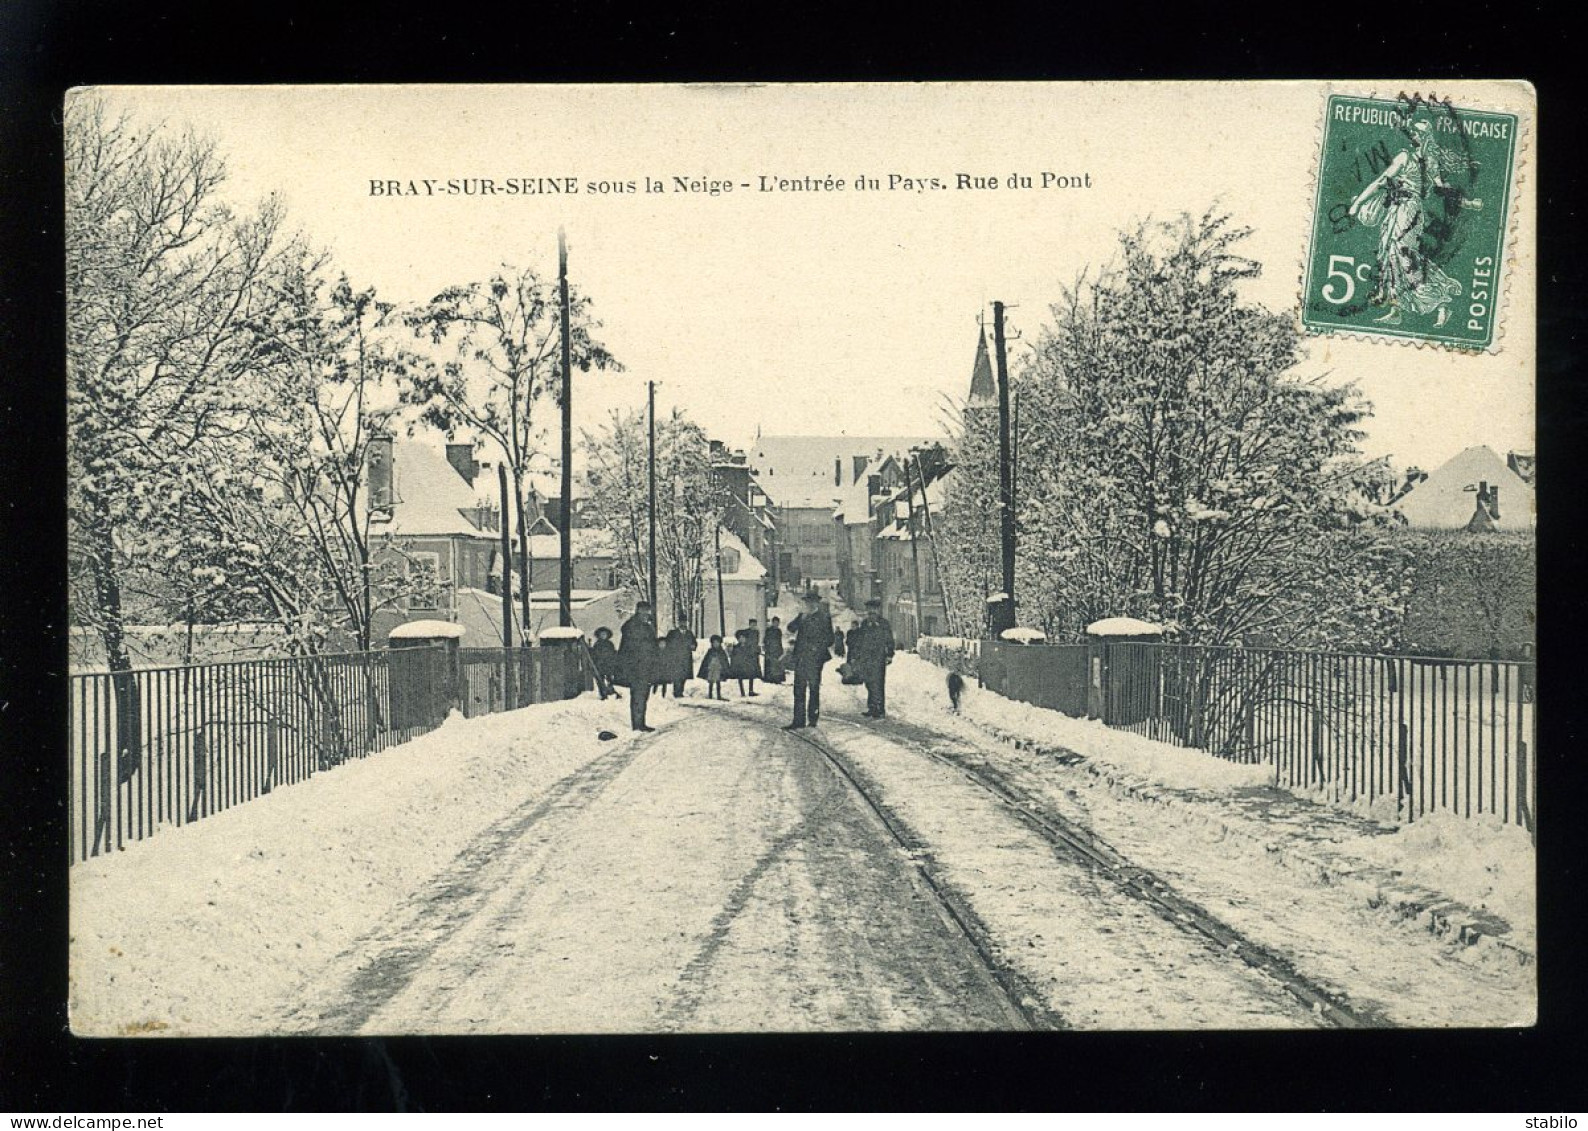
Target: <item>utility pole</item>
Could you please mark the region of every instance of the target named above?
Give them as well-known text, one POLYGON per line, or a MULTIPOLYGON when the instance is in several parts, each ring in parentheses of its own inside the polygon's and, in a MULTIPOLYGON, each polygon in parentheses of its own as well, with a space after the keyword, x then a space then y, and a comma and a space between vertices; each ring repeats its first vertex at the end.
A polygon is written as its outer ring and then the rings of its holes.
POLYGON ((719 610, 719 634, 726 637, 725 604, 724 585, 722 572, 721 527, 720 520, 715 529, 716 581, 717 595, 719 610))
POLYGON ((506 462, 501 460, 498 464, 499 492, 501 510, 499 528, 501 563, 501 618, 503 649, 503 681, 504 703, 517 706, 514 694, 514 682, 512 612, 512 599, 511 592, 513 575, 509 531, 509 498, 506 462))
POLYGON ((993 609, 991 626, 995 637, 1016 624, 1015 589, 1015 562, 1016 556, 1011 439, 1011 411, 1005 340, 1004 303, 995 301, 993 305, 997 387, 999 411, 1000 473, 1000 535, 1002 562, 1002 583, 1004 599, 993 609))
POLYGON ((648 519, 649 531, 648 566, 649 587, 648 596, 654 617, 657 607, 657 522, 656 499, 656 432, 655 409, 655 381, 648 381, 648 487, 649 509, 648 519))
POLYGON ((559 625, 565 627, 572 626, 572 554, 571 550, 572 508, 572 405, 569 289, 567 275, 567 252, 564 229, 559 227, 558 235, 562 384, 561 413, 561 481, 562 509, 560 534, 559 625))
POLYGON ((911 460, 907 457, 904 463, 906 483, 907 521, 909 525, 912 572, 912 590, 914 606, 914 637, 919 638, 924 624, 917 531, 915 517, 914 490, 914 477, 911 470, 911 460))

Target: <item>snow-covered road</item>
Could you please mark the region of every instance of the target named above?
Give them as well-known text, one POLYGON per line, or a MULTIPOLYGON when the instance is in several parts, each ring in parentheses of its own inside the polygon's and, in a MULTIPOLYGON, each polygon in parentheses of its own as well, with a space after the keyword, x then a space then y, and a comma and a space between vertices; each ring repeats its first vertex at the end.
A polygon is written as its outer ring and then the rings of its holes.
POLYGON ((75 1032, 201 1034, 292 1032, 389 1034, 1024 1028, 1238 1028, 1362 1024, 1511 1024, 1531 1010, 1530 974, 1513 966, 1466 961, 1436 940, 1377 921, 1329 885, 1300 879, 1172 807, 1119 795, 1098 775, 988 739, 905 679, 898 690, 906 720, 870 723, 854 692, 831 682, 819 731, 786 734, 789 688, 768 688, 755 700, 656 702, 657 733, 598 739, 627 706, 584 699, 449 724, 427 737, 73 869, 73 1024, 75 1032))
POLYGON ((910 863, 852 789, 808 746, 777 730, 706 707, 655 734, 593 761, 486 831, 445 871, 317 977, 325 998, 298 1012, 291 1027, 330 1033, 576 1032, 685 1030, 956 1029, 1006 1028, 1024 1024, 974 947, 943 915, 910 863))

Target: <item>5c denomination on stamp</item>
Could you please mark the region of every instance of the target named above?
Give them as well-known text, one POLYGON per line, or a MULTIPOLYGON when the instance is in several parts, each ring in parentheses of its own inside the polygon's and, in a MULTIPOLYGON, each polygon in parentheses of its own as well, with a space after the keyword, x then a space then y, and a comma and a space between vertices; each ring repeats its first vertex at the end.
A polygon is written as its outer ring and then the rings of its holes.
POLYGON ((1301 310, 1304 327, 1315 332, 1345 332, 1418 340, 1482 351, 1495 343, 1508 214, 1512 194, 1519 122, 1515 114, 1479 110, 1410 95, 1391 99, 1331 95, 1327 104, 1301 310))

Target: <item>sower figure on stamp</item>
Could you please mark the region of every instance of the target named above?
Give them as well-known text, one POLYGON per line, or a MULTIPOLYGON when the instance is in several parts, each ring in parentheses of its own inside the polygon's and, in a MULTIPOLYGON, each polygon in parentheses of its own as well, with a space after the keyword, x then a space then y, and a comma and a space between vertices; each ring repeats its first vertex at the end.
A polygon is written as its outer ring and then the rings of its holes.
POLYGON ((789 631, 795 635, 793 650, 794 687, 794 720, 786 729, 800 729, 818 724, 820 711, 820 687, 823 668, 832 655, 833 634, 832 621, 824 603, 813 593, 806 597, 806 610, 789 623, 789 631))
POLYGON ((621 627, 622 636, 617 652, 620 668, 630 687, 630 709, 632 730, 647 732, 655 729, 646 724, 646 714, 651 685, 659 670, 660 660, 655 623, 649 602, 640 600, 633 615, 621 627))
POLYGON ((873 599, 866 602, 866 617, 851 634, 849 646, 849 663, 865 684, 867 691, 867 717, 885 718, 885 688, 887 667, 895 654, 896 644, 890 624, 881 614, 881 602, 873 599))
POLYGON ((1389 309, 1376 321, 1399 326, 1404 310, 1420 314, 1436 313, 1435 328, 1447 323, 1451 306, 1462 292, 1462 284, 1449 276, 1429 254, 1424 244, 1430 204, 1443 210, 1446 200, 1455 200, 1460 208, 1481 209, 1483 201, 1462 196, 1459 188, 1446 185, 1447 175, 1459 182, 1467 176, 1471 166, 1460 154, 1448 151, 1432 138, 1431 124, 1419 119, 1407 133, 1409 142, 1351 203, 1347 213, 1369 227, 1379 228, 1378 283, 1372 301, 1389 309))

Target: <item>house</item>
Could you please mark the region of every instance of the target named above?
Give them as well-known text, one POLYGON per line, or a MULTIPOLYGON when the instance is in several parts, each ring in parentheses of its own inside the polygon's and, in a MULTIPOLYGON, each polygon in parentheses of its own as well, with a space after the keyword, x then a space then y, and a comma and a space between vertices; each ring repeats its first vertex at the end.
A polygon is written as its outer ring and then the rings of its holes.
POLYGON ((767 590, 768 570, 737 535, 725 529, 720 534, 720 550, 708 556, 701 601, 695 622, 702 628, 701 636, 719 633, 729 638, 753 618, 764 628, 767 616, 767 590))
POLYGON ((790 584, 811 581, 835 581, 839 580, 837 539, 832 510, 864 466, 881 460, 886 454, 907 451, 930 440, 917 437, 840 435, 832 436, 758 436, 748 456, 749 470, 769 500, 780 541, 779 573, 790 584))
MULTIPOLYGON (((1410 529, 1427 531, 1468 529, 1531 532, 1536 526, 1536 506, 1533 485, 1491 449, 1482 445, 1469 447, 1433 471, 1398 500, 1396 507, 1410 529)), ((1532 465, 1530 458, 1524 463, 1531 477, 1532 465)), ((1519 454, 1511 453, 1514 464, 1519 454)))
POLYGON ((744 450, 729 450, 723 441, 710 440, 710 472, 713 485, 733 500, 723 516, 724 526, 743 542, 753 555, 769 568, 771 589, 775 592, 781 583, 779 533, 771 502, 751 470, 744 450))
POLYGON ((1532 475, 1532 462, 1514 451, 1506 461, 1485 445, 1465 449, 1417 483, 1394 506, 1405 522, 1405 534, 1415 563, 1401 628, 1402 646, 1415 653, 1482 658, 1520 658, 1530 654, 1536 635, 1536 515, 1533 485, 1518 473, 1519 466, 1532 475))
MULTIPOLYGON (((375 571, 400 571, 409 581, 404 594, 372 616, 372 639, 382 643, 396 625, 426 619, 470 624, 466 647, 500 647, 501 640, 500 601, 502 566, 497 464, 476 458, 473 443, 444 443, 428 435, 392 442, 388 473, 376 474, 381 453, 372 454, 371 495, 379 520, 371 524, 375 571), (475 617, 482 603, 495 607, 495 616, 475 617)), ((560 570, 560 536, 554 522, 562 519, 560 500, 548 501, 544 485, 532 480, 527 509, 532 620, 539 589, 550 590, 554 619, 560 570)), ((614 590, 615 553, 605 532, 576 526, 572 532, 574 590, 589 595, 614 590)), ((515 532, 507 559, 515 593, 520 592, 519 544, 515 532)), ((524 640, 520 601, 514 601, 514 632, 524 640)))

